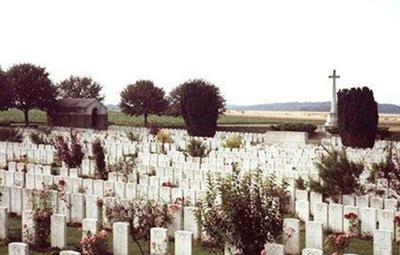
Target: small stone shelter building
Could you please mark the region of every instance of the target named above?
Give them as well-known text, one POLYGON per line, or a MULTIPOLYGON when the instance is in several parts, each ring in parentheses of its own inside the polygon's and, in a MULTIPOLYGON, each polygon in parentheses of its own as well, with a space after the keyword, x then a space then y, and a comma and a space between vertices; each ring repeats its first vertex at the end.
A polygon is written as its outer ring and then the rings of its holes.
POLYGON ((98 129, 102 130, 107 129, 108 118, 107 115, 107 109, 98 99, 94 98, 65 98, 57 100, 56 106, 53 110, 48 119, 49 125, 66 127, 85 128, 98 129))

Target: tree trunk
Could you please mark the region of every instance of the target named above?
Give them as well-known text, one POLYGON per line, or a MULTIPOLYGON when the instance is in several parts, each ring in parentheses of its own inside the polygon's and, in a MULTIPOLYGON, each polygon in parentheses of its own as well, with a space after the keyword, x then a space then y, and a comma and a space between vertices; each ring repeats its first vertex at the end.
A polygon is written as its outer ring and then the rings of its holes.
POLYGON ((148 113, 145 113, 144 116, 144 126, 147 127, 148 127, 148 113))
POLYGON ((23 113, 24 111, 25 126, 28 126, 29 124, 29 110, 24 110, 23 113))

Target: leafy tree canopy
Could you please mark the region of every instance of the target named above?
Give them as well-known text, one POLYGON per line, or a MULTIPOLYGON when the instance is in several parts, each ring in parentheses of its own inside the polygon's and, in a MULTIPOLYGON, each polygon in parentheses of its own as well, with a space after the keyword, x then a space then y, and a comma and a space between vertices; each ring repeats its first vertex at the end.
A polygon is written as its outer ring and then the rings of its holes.
POLYGON ((14 104, 15 92, 13 87, 6 73, 0 68, 0 110, 5 110, 13 106, 14 104))
POLYGON ((153 114, 163 114, 169 104, 165 98, 165 93, 163 89, 158 87, 154 86, 153 82, 148 80, 138 80, 135 84, 131 84, 126 87, 121 93, 121 101, 119 104, 121 111, 129 115, 136 115, 134 116, 144 115, 145 126, 149 125, 148 124, 148 115, 153 114))
POLYGON ((69 76, 69 78, 62 81, 58 84, 59 95, 64 98, 96 98, 101 101, 105 100, 104 99, 104 95, 101 94, 102 87, 99 83, 95 81, 90 77, 69 76))
POLYGON ((358 148, 373 148, 378 129, 378 108, 377 103, 374 99, 373 91, 366 87, 361 88, 342 89, 338 93, 338 126, 343 145, 358 148))
POLYGON ((8 70, 7 74, 15 90, 16 98, 15 104, 17 108, 24 112, 25 118, 25 123, 29 124, 28 114, 29 110, 36 108, 46 111, 49 111, 53 109, 56 102, 57 89, 49 78, 49 75, 44 68, 31 64, 25 63, 23 64, 18 64, 13 66, 8 70))

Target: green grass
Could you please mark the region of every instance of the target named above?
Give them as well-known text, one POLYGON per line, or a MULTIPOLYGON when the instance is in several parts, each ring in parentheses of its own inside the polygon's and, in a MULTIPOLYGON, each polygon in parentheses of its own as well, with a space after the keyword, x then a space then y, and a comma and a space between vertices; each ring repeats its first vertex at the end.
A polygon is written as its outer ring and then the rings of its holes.
MULTIPOLYGON (((262 125, 277 124, 289 122, 295 122, 295 120, 278 118, 257 117, 251 116, 243 116, 221 115, 218 121, 219 126, 242 125, 248 125, 253 126, 262 125)), ((126 126, 144 126, 144 120, 143 116, 129 116, 120 112, 108 112, 108 120, 110 124, 126 126)), ((163 127, 184 127, 184 120, 180 117, 150 115, 149 118, 149 122, 157 124, 163 127)), ((15 109, 0 112, 0 123, 4 124, 17 123, 24 123, 24 117, 22 112, 15 109)), ((29 113, 29 120, 33 123, 47 123, 47 117, 45 112, 38 110, 31 110, 29 113)), ((319 121, 308 120, 307 123, 319 124, 319 121)))
MULTIPOLYGON (((82 232, 79 228, 73 227, 67 227, 67 249, 74 250, 79 250, 80 246, 80 242, 82 234, 82 232)), ((9 221, 8 225, 10 241, 13 242, 15 241, 20 242, 21 240, 21 221, 20 217, 9 217, 9 221)), ((196 243, 195 242, 193 249, 193 254, 198 255, 208 255, 206 254, 215 255, 221 255, 224 253, 222 251, 216 252, 203 248, 196 243)), ((130 239, 130 254, 141 254, 139 249, 137 245, 130 239)), ((140 241, 141 246, 144 250, 145 254, 149 254, 149 242, 140 241)), ((4 244, 0 246, 0 254, 8 254, 8 244, 4 244)), ((36 255, 52 254, 52 251, 42 252, 37 252, 31 250, 29 254, 36 255)), ((112 247, 113 239, 111 233, 108 240, 108 250, 112 253, 112 247)), ((170 254, 174 253, 174 242, 169 242, 169 250, 170 254)), ((58 254, 55 250, 53 254, 58 254)))
MULTIPOLYGON (((345 251, 345 253, 353 253, 363 255, 373 255, 373 242, 360 239, 352 239, 349 247, 345 251)), ((82 231, 77 228, 67 227, 67 244, 70 249, 74 250, 78 250, 80 246, 79 242, 80 242, 82 231)), ((9 217, 9 235, 12 241, 21 241, 21 222, 19 217, 9 217)), ((193 254, 198 255, 221 255, 224 253, 221 251, 217 252, 208 250, 202 247, 195 243, 193 249, 193 254)), ((139 249, 131 239, 130 242, 130 254, 140 254, 139 249)), ((300 239, 301 249, 305 249, 305 234, 303 230, 300 235, 300 239)), ((149 243, 142 241, 140 243, 146 254, 149 254, 149 243)), ((4 245, 0 245, 0 254, 8 254, 8 248, 6 244, 2 244, 4 245)), ((174 254, 174 243, 169 241, 169 250, 170 254, 174 254)), ((393 254, 399 254, 399 247, 393 242, 393 254)), ((51 254, 51 252, 39 252, 31 251, 30 254, 37 255, 51 254)), ((112 251, 112 233, 109 238, 108 243, 109 251, 112 251)), ((332 250, 324 249, 324 254, 332 254, 332 250)))

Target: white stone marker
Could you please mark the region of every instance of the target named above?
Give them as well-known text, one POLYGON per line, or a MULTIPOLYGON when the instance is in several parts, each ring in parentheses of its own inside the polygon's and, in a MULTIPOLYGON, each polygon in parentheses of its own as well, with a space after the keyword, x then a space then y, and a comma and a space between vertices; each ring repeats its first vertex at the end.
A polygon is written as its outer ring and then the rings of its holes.
POLYGON ((377 211, 377 215, 379 226, 379 230, 386 230, 392 232, 392 237, 394 237, 394 230, 395 232, 394 223, 394 219, 395 215, 394 211, 388 210, 379 210, 377 211))
POLYGON ((58 254, 61 255, 81 255, 81 253, 76 251, 62 251, 58 254))
POLYGON ((175 255, 191 255, 192 253, 193 233, 188 231, 176 231, 175 234, 175 255))
POLYGON ((296 213, 301 220, 305 222, 305 221, 309 221, 310 215, 310 208, 309 203, 308 201, 304 201, 300 200, 295 202, 295 207, 296 213))
POLYGON ((296 189, 295 191, 296 201, 309 201, 308 198, 308 192, 309 191, 305 190, 296 189))
POLYGON ((285 245, 284 249, 286 254, 299 254, 300 252, 300 220, 296 219, 286 218, 283 223, 283 242, 285 245))
POLYGON ((302 251, 302 255, 323 255, 323 251, 319 249, 314 249, 306 248, 308 249, 303 249, 302 251))
POLYGON ((371 198, 370 199, 370 207, 372 208, 379 209, 383 209, 384 203, 383 199, 380 197, 373 197, 371 198))
POLYGON ((356 204, 359 209, 361 208, 368 207, 369 207, 369 197, 368 195, 364 195, 362 196, 356 196, 356 204))
POLYGON ((351 226, 350 220, 346 219, 345 216, 346 215, 350 213, 353 213, 357 215, 358 217, 358 223, 360 219, 359 218, 358 208, 354 206, 344 206, 343 209, 343 232, 348 234, 351 226))
POLYGON ((86 210, 86 218, 89 218, 99 220, 99 216, 98 197, 93 195, 87 195, 85 196, 86 204, 85 202, 86 210))
POLYGON ((11 192, 11 207, 10 212, 15 213, 18 215, 21 215, 22 211, 22 188, 14 186, 13 186, 10 188, 11 192))
POLYGON ((396 212, 398 207, 397 204, 397 199, 385 199, 384 202, 384 206, 385 210, 391 210, 396 212))
POLYGON ((323 201, 322 194, 320 193, 311 191, 310 194, 310 209, 311 215, 314 215, 315 211, 315 207, 316 203, 322 203, 323 201))
POLYGON ((81 223, 84 217, 85 206, 84 195, 78 193, 74 193, 72 194, 71 195, 71 222, 76 223, 81 223))
POLYGON ((342 233, 343 231, 343 206, 339 204, 335 204, 331 203, 333 204, 329 204, 328 209, 329 213, 328 218, 328 227, 335 233, 342 233))
POLYGON ((54 215, 51 215, 51 247, 55 247, 61 249, 65 247, 67 243, 66 240, 66 233, 67 228, 66 223, 67 220, 65 215, 56 214, 52 214, 54 215))
POLYGON ((364 235, 374 236, 373 235, 376 228, 377 217, 376 214, 376 209, 372 208, 363 208, 359 209, 360 214, 361 226, 361 233, 364 235))
POLYGON ((88 236, 86 235, 90 232, 92 236, 93 235, 99 232, 100 228, 99 222, 95 219, 83 219, 82 222, 82 238, 88 236))
POLYGON ((150 254, 153 255, 166 255, 168 252, 168 240, 167 229, 163 228, 151 228, 150 233, 150 254))
POLYGON ((1 206, 0 209, 0 240, 4 240, 7 239, 8 235, 8 209, 5 207, 1 206))
POLYGON ((129 223, 123 222, 118 222, 113 224, 113 231, 112 229, 113 237, 113 254, 116 255, 128 255, 129 253, 129 223))
POLYGON ((285 254, 284 250, 284 246, 280 244, 268 243, 267 243, 264 248, 266 252, 267 255, 283 255, 285 254))
POLYGON ((70 222, 71 220, 71 214, 70 210, 71 206, 70 194, 69 193, 59 192, 58 195, 58 213, 66 216, 67 218, 67 222, 70 222))
POLYGON ((29 248, 27 244, 18 242, 8 243, 8 254, 11 255, 29 255, 29 248))
POLYGON ((307 222, 306 223, 306 244, 305 246, 306 248, 323 249, 323 227, 321 222, 309 221, 307 222))
POLYGON ((0 201, 0 206, 6 207, 9 211, 11 206, 10 200, 11 198, 11 194, 10 187, 2 186, 0 186, 0 192, 2 195, 0 201))
POLYGON ((22 242, 30 244, 36 240, 36 228, 35 211, 31 210, 24 210, 22 214, 22 242))
POLYGON ((193 237, 196 241, 199 237, 200 239, 200 230, 199 225, 196 218, 195 213, 195 207, 186 206, 185 208, 184 206, 184 218, 183 216, 184 222, 184 230, 189 231, 193 233, 193 237))
POLYGON ((392 233, 388 231, 384 230, 376 230, 373 236, 373 254, 376 255, 392 255, 392 233))
POLYGON ((343 195, 342 198, 342 202, 343 206, 354 206, 355 204, 355 196, 353 195, 345 194, 347 195, 343 195))

